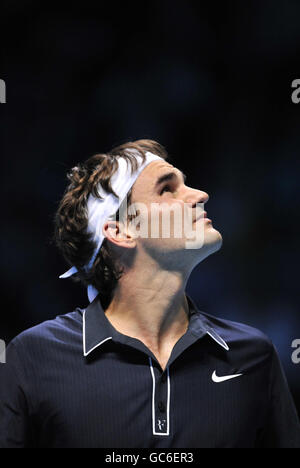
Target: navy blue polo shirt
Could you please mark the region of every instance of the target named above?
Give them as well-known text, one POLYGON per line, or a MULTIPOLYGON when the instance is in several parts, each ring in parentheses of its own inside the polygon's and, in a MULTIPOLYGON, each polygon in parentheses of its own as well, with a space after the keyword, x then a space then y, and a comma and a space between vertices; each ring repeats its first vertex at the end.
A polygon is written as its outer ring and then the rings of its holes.
POLYGON ((165 369, 161 368, 156 358, 143 342, 118 332, 106 317, 98 297, 84 310, 80 308, 34 327, 18 335, 8 346, 6 364, 0 364, 0 447, 58 447, 147 448, 300 447, 300 432, 299 421, 277 353, 271 341, 259 330, 242 324, 214 317, 199 310, 191 298, 187 296, 189 307, 189 325, 187 331, 175 344, 165 369))

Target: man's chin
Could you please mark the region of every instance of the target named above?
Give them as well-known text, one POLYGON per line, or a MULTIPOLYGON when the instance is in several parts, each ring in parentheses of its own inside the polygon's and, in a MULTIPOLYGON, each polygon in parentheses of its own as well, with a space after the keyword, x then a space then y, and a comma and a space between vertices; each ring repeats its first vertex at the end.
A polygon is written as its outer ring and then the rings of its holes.
POLYGON ((223 243, 223 239, 221 233, 218 231, 214 229, 214 232, 211 238, 208 242, 208 244, 212 250, 212 253, 217 251, 221 248, 223 243))
POLYGON ((218 251, 222 247, 223 241, 223 239, 220 233, 219 232, 219 236, 217 240, 217 242, 216 240, 213 246, 214 246, 214 252, 218 251))
POLYGON ((185 249, 190 250, 188 249, 195 250, 201 250, 209 251, 212 253, 220 249, 222 245, 223 241, 222 236, 219 231, 214 229, 209 233, 205 233, 204 237, 202 236, 197 237, 189 239, 186 239, 185 245, 185 249))

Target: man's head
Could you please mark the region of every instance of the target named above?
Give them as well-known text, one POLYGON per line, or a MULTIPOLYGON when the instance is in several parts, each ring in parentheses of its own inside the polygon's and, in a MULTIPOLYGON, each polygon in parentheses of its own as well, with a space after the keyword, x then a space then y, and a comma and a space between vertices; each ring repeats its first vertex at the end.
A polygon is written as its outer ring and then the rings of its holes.
POLYGON ((155 260, 161 268, 180 271, 188 273, 200 262, 209 255, 219 249, 222 243, 222 235, 212 226, 212 221, 208 219, 203 207, 209 198, 208 193, 190 187, 185 184, 186 177, 181 171, 165 160, 158 160, 150 163, 141 173, 132 187, 131 196, 131 212, 135 213, 134 224, 111 221, 106 222, 103 227, 103 231, 111 243, 118 249, 119 255, 123 254, 123 258, 129 257, 132 261, 131 250, 135 250, 134 257, 143 253, 143 259, 147 258, 155 260))
POLYGON ((71 182, 65 192, 55 216, 55 241, 68 263, 75 265, 78 271, 75 281, 80 281, 86 286, 90 284, 100 291, 100 299, 105 304, 109 304, 116 285, 126 266, 134 266, 135 259, 142 255, 149 260, 157 262, 161 268, 189 271, 198 263, 221 246, 222 238, 209 221, 202 218, 188 225, 187 230, 183 224, 185 208, 193 220, 203 214, 203 206, 208 200, 208 195, 204 192, 186 186, 181 172, 165 160, 169 157, 163 147, 153 140, 139 140, 121 145, 108 153, 95 155, 83 163, 77 164, 67 176, 71 182), (98 197, 99 184, 108 192, 113 193, 110 181, 118 166, 117 158, 125 158, 134 170, 137 166, 135 151, 144 159, 147 151, 153 153, 163 158, 149 163, 141 172, 127 195, 126 207, 138 207, 134 216, 129 216, 130 223, 119 222, 119 209, 115 220, 104 223, 103 227, 104 241, 89 272, 83 267, 88 264, 95 250, 95 244, 88 230, 87 200, 90 194, 98 197), (193 248, 186 248, 186 241, 192 230, 200 228, 203 235, 198 245, 193 244, 193 248), (170 214, 170 235, 162 235, 164 214, 170 214), (137 236, 136 220, 139 226, 149 227, 148 236, 137 236), (156 237, 152 236, 153 219, 158 220, 156 237), (180 224, 184 233, 178 237, 180 224), (198 205, 202 207, 202 211, 197 210, 198 205))

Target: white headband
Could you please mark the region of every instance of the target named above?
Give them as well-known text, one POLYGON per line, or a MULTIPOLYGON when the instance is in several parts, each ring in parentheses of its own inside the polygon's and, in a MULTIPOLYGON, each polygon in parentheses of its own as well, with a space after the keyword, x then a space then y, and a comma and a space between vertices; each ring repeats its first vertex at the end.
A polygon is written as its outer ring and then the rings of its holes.
MULTIPOLYGON (((136 150, 129 149, 126 151, 133 153, 137 160, 138 166, 137 170, 131 174, 131 166, 124 157, 117 158, 118 164, 118 168, 111 179, 111 187, 118 196, 117 198, 112 194, 105 191, 99 182, 97 189, 102 199, 94 197, 92 194, 89 195, 87 203, 88 213, 88 232, 93 233, 93 240, 97 245, 91 258, 88 264, 84 267, 87 271, 91 268, 105 237, 102 232, 102 227, 109 217, 115 214, 138 177, 146 166, 153 161, 162 159, 162 158, 150 152, 145 153, 146 158, 144 163, 142 163, 142 157, 138 154, 136 150)), ((100 292, 93 286, 89 285, 87 289, 88 296, 90 303, 100 292)), ((74 266, 63 274, 58 278, 68 278, 78 272, 77 268, 74 266)))

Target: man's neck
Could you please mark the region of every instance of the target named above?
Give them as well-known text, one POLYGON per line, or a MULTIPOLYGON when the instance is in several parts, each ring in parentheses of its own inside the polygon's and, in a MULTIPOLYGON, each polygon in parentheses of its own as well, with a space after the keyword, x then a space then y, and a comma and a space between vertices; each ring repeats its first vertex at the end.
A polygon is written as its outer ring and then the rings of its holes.
POLYGON ((115 328, 121 333, 141 340, 155 355, 166 357, 180 337, 186 332, 189 321, 189 309, 185 291, 186 282, 180 273, 171 271, 146 269, 139 272, 135 267, 120 278, 111 303, 105 312, 108 319, 115 328))

